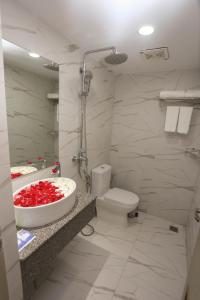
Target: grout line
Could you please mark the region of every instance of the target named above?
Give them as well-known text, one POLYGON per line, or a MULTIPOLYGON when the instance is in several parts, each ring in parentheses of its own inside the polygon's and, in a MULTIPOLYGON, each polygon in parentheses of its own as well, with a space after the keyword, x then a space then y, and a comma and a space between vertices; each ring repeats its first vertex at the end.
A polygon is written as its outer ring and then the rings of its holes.
POLYGON ((14 270, 14 267, 18 264, 19 260, 18 258, 6 271, 8 273, 12 271, 13 268, 14 270))
POLYGON ((12 227, 15 223, 16 225, 15 220, 14 218, 13 221, 12 221, 4 227, 2 228, 1 232, 1 234, 6 232, 4 231, 8 231, 7 230, 11 228, 9 227, 12 227))
MULTIPOLYGON (((118 281, 117 280, 117 284, 115 290, 111 299, 112 300, 115 296, 115 294, 116 290, 119 285, 119 283, 123 275, 128 262, 129 257, 127 257, 121 272, 121 274, 118 281)), ((141 225, 139 230, 138 231, 136 235, 137 235, 137 236, 131 248, 130 253, 131 253, 134 247, 134 245, 136 242, 140 232, 141 232, 142 228, 142 226, 146 218, 147 214, 145 212, 144 214, 145 216, 142 222, 143 223, 137 223, 135 224, 139 224, 141 225)))

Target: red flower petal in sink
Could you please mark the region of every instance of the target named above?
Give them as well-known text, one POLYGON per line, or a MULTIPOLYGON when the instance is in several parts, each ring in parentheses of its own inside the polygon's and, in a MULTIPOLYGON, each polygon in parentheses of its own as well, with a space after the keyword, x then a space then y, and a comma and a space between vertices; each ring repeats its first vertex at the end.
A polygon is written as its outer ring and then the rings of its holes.
POLYGON ((39 183, 30 186, 23 189, 17 194, 14 197, 14 205, 18 206, 27 207, 31 207, 48 204, 54 202, 55 202, 63 198, 65 196, 59 190, 59 188, 54 185, 50 182, 46 181, 39 181, 39 183))
POLYGON ((22 173, 18 172, 16 173, 11 173, 11 179, 14 179, 23 175, 22 173))

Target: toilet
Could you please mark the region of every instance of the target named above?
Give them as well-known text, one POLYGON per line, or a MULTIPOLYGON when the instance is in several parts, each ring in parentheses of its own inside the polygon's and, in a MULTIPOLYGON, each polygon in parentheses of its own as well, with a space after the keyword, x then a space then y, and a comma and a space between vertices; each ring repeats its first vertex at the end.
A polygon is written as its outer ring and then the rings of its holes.
POLYGON ((114 187, 115 188, 110 188, 111 175, 112 167, 106 164, 104 164, 97 167, 92 170, 92 194, 93 198, 96 198, 97 217, 103 220, 120 225, 124 226, 128 226, 128 213, 129 213, 137 209, 139 202, 139 197, 135 193, 131 192, 118 188, 114 187))

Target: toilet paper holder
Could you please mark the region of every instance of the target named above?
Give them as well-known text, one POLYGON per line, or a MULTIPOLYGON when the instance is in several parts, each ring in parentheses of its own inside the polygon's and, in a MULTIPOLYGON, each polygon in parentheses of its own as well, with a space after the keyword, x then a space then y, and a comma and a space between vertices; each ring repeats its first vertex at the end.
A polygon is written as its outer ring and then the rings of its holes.
POLYGON ((200 222, 200 208, 197 208, 195 211, 195 220, 198 222, 200 222))

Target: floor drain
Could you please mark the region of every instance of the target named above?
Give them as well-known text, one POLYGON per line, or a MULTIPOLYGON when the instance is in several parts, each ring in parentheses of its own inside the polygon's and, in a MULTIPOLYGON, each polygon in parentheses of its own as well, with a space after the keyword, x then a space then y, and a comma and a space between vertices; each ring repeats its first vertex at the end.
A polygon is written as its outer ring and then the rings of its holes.
POLYGON ((178 233, 179 230, 178 227, 171 225, 169 226, 169 230, 174 232, 178 233))

